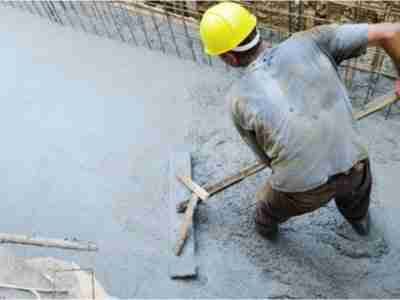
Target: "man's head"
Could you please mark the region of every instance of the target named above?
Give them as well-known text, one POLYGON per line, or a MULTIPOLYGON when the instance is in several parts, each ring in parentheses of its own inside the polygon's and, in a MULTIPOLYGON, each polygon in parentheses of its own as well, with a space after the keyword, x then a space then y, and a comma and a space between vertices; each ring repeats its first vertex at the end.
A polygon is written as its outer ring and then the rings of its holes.
POLYGON ((223 2, 208 9, 204 14, 200 23, 200 34, 204 47, 205 52, 212 56, 220 56, 223 61, 228 64, 235 67, 242 67, 246 66, 250 63, 261 44, 261 39, 256 27, 256 17, 243 7, 237 3, 223 2))

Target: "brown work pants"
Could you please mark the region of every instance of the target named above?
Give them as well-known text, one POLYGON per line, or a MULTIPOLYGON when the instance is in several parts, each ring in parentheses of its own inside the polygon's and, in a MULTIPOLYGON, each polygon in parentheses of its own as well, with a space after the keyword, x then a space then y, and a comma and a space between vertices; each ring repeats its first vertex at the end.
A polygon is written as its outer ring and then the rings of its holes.
POLYGON ((266 228, 272 227, 287 220, 291 217, 301 215, 315 210, 327 204, 333 198, 335 198, 336 205, 341 214, 351 223, 361 220, 367 213, 369 208, 372 179, 369 162, 367 159, 358 163, 348 172, 333 176, 323 185, 312 190, 303 192, 295 192, 291 193, 274 190, 269 183, 257 192, 256 220, 256 225, 266 228))

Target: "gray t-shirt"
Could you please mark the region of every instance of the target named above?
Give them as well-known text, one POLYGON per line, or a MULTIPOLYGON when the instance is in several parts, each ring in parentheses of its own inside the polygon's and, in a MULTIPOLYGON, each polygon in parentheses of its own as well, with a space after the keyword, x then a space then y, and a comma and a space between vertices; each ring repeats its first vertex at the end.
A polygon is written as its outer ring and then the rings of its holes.
POLYGON ((241 136, 260 159, 269 164, 273 171, 270 181, 274 189, 289 192, 298 192, 310 190, 324 184, 330 176, 347 171, 357 162, 368 157, 368 152, 355 127, 350 100, 346 89, 339 77, 337 67, 342 61, 365 53, 368 41, 368 24, 350 24, 348 25, 324 25, 294 35, 277 46, 264 52, 258 59, 247 68, 243 77, 234 84, 229 94, 233 121, 241 136))

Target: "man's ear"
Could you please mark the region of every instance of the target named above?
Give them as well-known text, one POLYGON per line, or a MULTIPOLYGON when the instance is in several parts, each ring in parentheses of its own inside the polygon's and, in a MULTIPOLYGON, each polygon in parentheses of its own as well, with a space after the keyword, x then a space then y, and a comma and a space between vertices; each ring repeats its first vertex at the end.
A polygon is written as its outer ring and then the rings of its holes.
POLYGON ((238 58, 234 53, 230 52, 227 52, 220 55, 221 59, 226 63, 234 67, 236 67, 240 66, 240 63, 238 58))

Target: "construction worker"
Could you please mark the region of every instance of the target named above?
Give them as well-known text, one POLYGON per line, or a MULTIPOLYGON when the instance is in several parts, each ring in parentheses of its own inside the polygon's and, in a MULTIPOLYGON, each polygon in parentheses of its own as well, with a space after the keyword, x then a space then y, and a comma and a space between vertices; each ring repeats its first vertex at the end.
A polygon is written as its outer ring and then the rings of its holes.
MULTIPOLYGON (((256 25, 256 17, 238 3, 223 2, 211 7, 204 13, 200 25, 200 33, 205 52, 212 56, 218 56, 230 66, 243 68, 243 75, 232 87, 229 93, 232 120, 240 135, 260 160, 272 168, 272 173, 265 186, 258 190, 255 221, 257 232, 268 238, 276 237, 278 225, 292 217, 313 211, 325 205, 334 198, 339 211, 360 236, 368 234, 370 218, 368 212, 372 179, 367 149, 355 128, 351 105, 347 91, 338 74, 338 65, 343 61, 364 54, 368 46, 380 46, 386 51, 400 72, 400 24, 383 23, 370 25, 366 24, 325 25, 295 34, 275 47, 262 40, 256 25)), ((396 90, 400 93, 400 85, 397 81, 396 90)))

